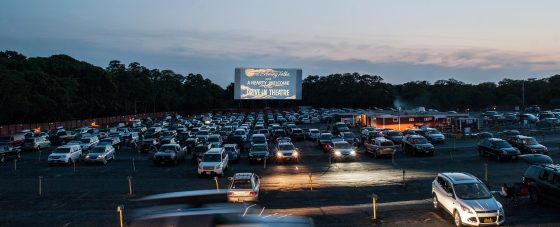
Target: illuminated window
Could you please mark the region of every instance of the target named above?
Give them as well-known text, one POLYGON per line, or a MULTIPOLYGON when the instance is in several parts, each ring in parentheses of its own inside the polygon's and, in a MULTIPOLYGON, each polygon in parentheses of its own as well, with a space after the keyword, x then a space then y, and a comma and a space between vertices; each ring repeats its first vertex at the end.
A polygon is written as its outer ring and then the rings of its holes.
POLYGON ((398 120, 399 122, 398 117, 393 117, 393 122, 398 122, 398 120))
POLYGON ((409 122, 414 122, 414 118, 409 118, 409 122))

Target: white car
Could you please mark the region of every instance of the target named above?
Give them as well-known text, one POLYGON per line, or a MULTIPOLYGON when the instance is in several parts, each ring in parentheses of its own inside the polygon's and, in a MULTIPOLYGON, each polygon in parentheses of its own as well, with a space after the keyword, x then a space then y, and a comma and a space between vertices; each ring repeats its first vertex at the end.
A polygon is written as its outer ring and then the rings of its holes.
POLYGON ((474 226, 501 225, 505 220, 505 214, 501 203, 496 200, 483 182, 471 174, 465 173, 439 173, 432 183, 432 196, 434 209, 442 209, 452 215, 456 226, 461 226, 465 225, 474 226))
POLYGON ((314 140, 318 140, 320 137, 321 133, 318 129, 312 128, 313 129, 309 129, 309 130, 306 137, 309 139, 314 140))
POLYGON ((231 182, 232 182, 229 188, 227 195, 229 202, 257 202, 259 198, 260 184, 260 177, 253 173, 237 173, 232 177, 230 177, 231 182))
POLYGON ((103 145, 101 146, 97 146, 91 150, 90 151, 83 159, 85 163, 101 163, 105 165, 110 159, 111 161, 115 159, 115 148, 111 145, 103 145))
POLYGON ((86 151, 91 149, 95 147, 99 142, 99 138, 96 136, 88 136, 86 137, 82 137, 81 141, 80 139, 81 144, 81 148, 86 151))
POLYGON ((81 157, 82 153, 82 148, 78 145, 64 145, 55 149, 48 157, 48 162, 49 166, 51 166, 55 164, 65 164, 69 165, 79 161, 81 157))
POLYGON ((214 174, 222 177, 226 169, 227 171, 229 160, 228 155, 224 148, 212 148, 203 154, 201 161, 198 165, 197 171, 199 176, 201 176, 205 174, 208 175, 214 174))

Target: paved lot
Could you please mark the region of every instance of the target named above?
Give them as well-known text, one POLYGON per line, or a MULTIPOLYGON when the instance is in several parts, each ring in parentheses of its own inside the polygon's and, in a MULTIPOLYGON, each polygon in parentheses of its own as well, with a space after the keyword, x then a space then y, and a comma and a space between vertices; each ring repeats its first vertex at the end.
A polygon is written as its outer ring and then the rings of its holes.
MULTIPOLYGON (((280 164, 268 163, 265 170, 263 165, 249 165, 247 159, 231 166, 228 177, 234 173, 255 171, 263 177, 261 205, 265 207, 264 215, 305 215, 313 218, 317 226, 359 226, 372 224, 371 193, 379 196, 378 213, 378 224, 391 225, 449 226, 453 222, 447 214, 432 211, 430 200, 431 181, 437 172, 450 171, 460 171, 469 172, 484 179, 484 160, 479 157, 474 146, 475 140, 457 140, 454 145, 452 139, 438 146, 434 157, 413 157, 399 153, 395 159, 375 159, 361 152, 357 161, 329 163, 328 156, 318 149, 317 145, 311 141, 297 142, 296 146, 301 147, 303 156, 299 164, 280 164), (406 171, 406 187, 403 187, 402 170, 406 171), (313 178, 313 191, 309 187, 309 173, 313 178)), ((117 160, 105 166, 87 166, 79 163, 74 170, 73 166, 48 167, 46 161, 47 152, 39 153, 24 153, 23 158, 17 161, 17 170, 12 161, 0 165, 0 226, 116 226, 118 222, 116 207, 121 204, 125 204, 125 220, 130 221, 127 208, 131 199, 151 194, 184 190, 207 189, 215 188, 214 178, 198 178, 195 173, 195 165, 188 161, 175 166, 153 166, 145 154, 139 154, 130 150, 122 150, 117 153, 117 160), (133 196, 128 195, 128 176, 132 176, 133 196), (42 196, 38 196, 39 176, 42 176, 42 196)), ((516 202, 504 201, 509 226, 545 225, 560 226, 559 208, 531 204, 523 199, 516 202)), ((520 161, 498 162, 488 159, 489 181, 493 190, 499 190, 500 185, 507 182, 518 182, 528 165, 520 161)), ((544 142, 550 149, 553 160, 560 160, 559 146, 560 136, 548 136, 544 142)), ((219 179, 220 188, 227 188, 227 176, 219 179)))

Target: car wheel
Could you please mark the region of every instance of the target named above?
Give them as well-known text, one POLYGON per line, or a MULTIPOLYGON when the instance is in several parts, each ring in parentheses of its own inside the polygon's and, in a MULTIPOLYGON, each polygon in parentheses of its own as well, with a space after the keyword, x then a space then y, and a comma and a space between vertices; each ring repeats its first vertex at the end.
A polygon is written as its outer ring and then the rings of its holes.
POLYGON ((454 213, 454 223, 456 227, 461 227, 463 226, 462 223, 460 215, 456 210, 454 213))
POLYGON ((439 210, 440 209, 440 205, 436 195, 434 194, 433 193, 433 198, 432 203, 433 201, 433 207, 435 210, 439 210))

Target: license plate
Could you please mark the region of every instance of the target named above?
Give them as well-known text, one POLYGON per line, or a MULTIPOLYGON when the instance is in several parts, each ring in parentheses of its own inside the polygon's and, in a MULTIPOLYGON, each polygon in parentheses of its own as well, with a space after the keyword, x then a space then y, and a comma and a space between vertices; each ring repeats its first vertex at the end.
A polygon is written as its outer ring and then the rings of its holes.
POLYGON ((210 172, 205 172, 205 174, 210 175, 212 173, 210 172))
POLYGON ((261 161, 261 158, 258 158, 255 160, 260 161, 261 161))
POLYGON ((484 221, 482 222, 487 223, 492 223, 493 222, 491 218, 484 218, 484 221))

